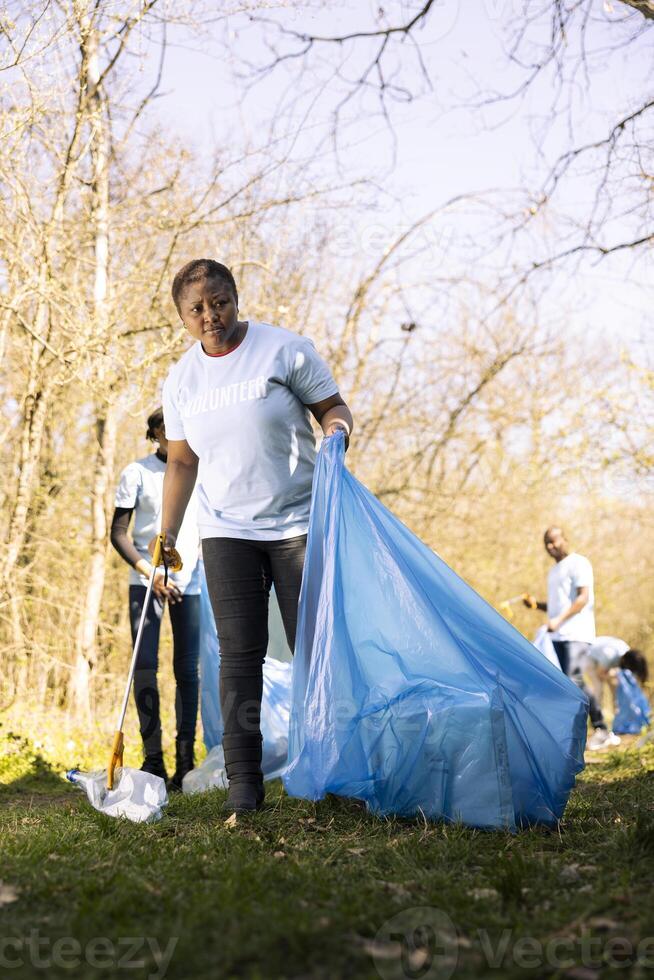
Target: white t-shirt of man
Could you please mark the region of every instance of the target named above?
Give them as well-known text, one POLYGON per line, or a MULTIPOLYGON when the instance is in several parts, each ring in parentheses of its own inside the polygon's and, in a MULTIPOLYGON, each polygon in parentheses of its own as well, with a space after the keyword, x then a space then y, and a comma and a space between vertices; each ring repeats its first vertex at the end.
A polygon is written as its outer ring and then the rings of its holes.
MULTIPOLYGON (((122 472, 115 497, 115 507, 134 508, 133 526, 131 534, 134 545, 144 559, 151 561, 147 545, 160 531, 163 485, 166 463, 155 454, 151 454, 129 464, 122 472)), ((195 491, 189 503, 176 545, 183 563, 182 571, 169 573, 170 578, 184 594, 200 594, 199 537, 197 522, 197 501, 195 491)), ((149 580, 131 567, 129 581, 130 585, 147 585, 149 580)))
POLYGON ((590 560, 576 553, 571 553, 551 568, 548 577, 548 589, 547 614, 549 619, 557 617, 571 606, 577 597, 578 588, 588 587, 589 597, 587 604, 577 613, 562 623, 558 631, 551 635, 553 640, 574 641, 592 643, 595 639, 594 598, 593 573, 590 560))
POLYGON ((629 645, 623 640, 609 636, 601 636, 596 638, 587 655, 592 660, 600 667, 606 670, 618 667, 621 657, 629 649, 629 645))
POLYGON ((208 356, 197 341, 170 370, 163 389, 163 405, 167 439, 185 440, 199 458, 197 489, 201 538, 226 537, 254 540, 278 540, 307 533, 316 447, 308 406, 338 393, 337 384, 310 339, 274 325, 250 321, 245 337, 236 349, 222 356, 208 356))

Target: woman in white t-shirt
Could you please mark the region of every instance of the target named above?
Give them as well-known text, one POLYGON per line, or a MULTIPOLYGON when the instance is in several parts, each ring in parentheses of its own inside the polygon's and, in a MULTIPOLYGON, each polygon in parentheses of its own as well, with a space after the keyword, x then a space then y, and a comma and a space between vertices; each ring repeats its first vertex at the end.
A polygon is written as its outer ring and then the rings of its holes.
MULTIPOLYGON (((167 585, 163 572, 156 574, 153 589, 154 594, 146 616, 134 677, 134 692, 145 756, 142 769, 167 779, 162 750, 162 737, 157 679, 159 637, 164 605, 168 601, 173 637, 173 665, 176 683, 176 770, 167 787, 174 791, 180 790, 183 777, 194 765, 194 744, 198 704, 198 668, 200 625, 200 595, 199 538, 197 528, 195 496, 193 496, 176 543, 183 561, 183 570, 169 574, 167 585)), ((130 623, 133 643, 139 625, 151 570, 147 544, 159 530, 164 476, 166 470, 168 445, 161 407, 148 417, 146 437, 159 445, 156 452, 130 463, 122 472, 116 493, 110 540, 123 559, 130 565, 129 588, 130 623), (127 531, 133 515, 134 520, 131 539, 127 531)))
POLYGON ((316 447, 309 413, 317 419, 326 437, 341 429, 348 441, 353 419, 328 369, 308 337, 266 323, 238 320, 238 291, 230 269, 212 260, 200 259, 190 262, 176 274, 171 291, 180 317, 196 342, 171 369, 164 385, 163 402, 169 447, 161 527, 169 547, 174 545, 196 477, 204 565, 217 627, 221 653, 220 688, 224 727, 223 746, 230 789, 226 807, 236 812, 257 809, 263 802, 260 720, 263 662, 266 654, 269 590, 274 582, 290 650, 294 650, 298 601, 303 569, 316 447))

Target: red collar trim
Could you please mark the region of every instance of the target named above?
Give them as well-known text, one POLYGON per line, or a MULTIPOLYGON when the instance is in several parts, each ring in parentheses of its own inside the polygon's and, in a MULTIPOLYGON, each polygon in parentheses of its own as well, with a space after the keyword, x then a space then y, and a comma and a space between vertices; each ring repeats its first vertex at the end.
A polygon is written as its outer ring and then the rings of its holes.
POLYGON ((238 343, 224 352, 220 353, 211 353, 207 351, 201 343, 203 353, 207 356, 215 358, 227 356, 240 347, 247 335, 249 330, 249 322, 248 327, 244 335, 238 343))

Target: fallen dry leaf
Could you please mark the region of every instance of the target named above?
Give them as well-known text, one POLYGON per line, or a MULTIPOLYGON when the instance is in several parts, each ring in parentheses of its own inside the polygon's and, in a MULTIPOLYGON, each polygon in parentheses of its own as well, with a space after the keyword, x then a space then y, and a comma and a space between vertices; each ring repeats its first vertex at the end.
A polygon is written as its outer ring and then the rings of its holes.
POLYGON ((400 943, 396 942, 385 942, 374 940, 364 940, 361 944, 361 948, 372 957, 376 959, 383 959, 388 960, 397 959, 401 956, 402 950, 400 943))
POLYGON ((224 826, 227 828, 231 828, 237 825, 237 816, 235 812, 231 816, 224 821, 224 826))
POLYGON ((610 931, 619 928, 621 924, 617 921, 607 917, 597 916, 588 920, 588 925, 595 929, 602 931, 610 931))
POLYGON ((476 900, 496 898, 500 895, 497 890, 493 888, 474 888, 469 894, 476 900))
POLYGON ((18 890, 12 885, 0 881, 0 907, 10 904, 18 900, 19 894, 18 890))
POLYGON ((408 899, 411 897, 411 893, 408 887, 404 884, 382 880, 377 880, 376 883, 379 887, 400 899, 408 899))

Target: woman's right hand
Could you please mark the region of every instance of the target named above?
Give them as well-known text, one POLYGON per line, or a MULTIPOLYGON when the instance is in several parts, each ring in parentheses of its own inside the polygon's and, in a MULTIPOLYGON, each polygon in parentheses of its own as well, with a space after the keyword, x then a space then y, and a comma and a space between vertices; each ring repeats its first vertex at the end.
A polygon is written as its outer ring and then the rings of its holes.
MULTIPOLYGON (((170 532, 162 532, 164 540, 163 545, 163 551, 167 561, 172 563, 174 555, 174 551, 176 542, 176 535, 174 535, 170 532)), ((153 556, 155 547, 159 536, 157 535, 148 543, 148 551, 151 556, 153 556)))

